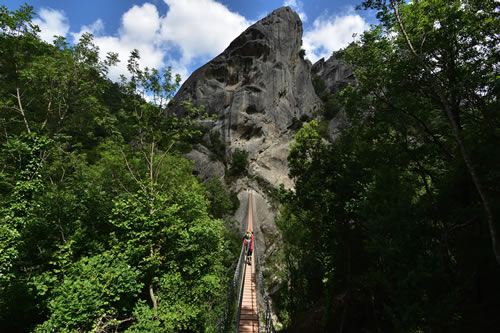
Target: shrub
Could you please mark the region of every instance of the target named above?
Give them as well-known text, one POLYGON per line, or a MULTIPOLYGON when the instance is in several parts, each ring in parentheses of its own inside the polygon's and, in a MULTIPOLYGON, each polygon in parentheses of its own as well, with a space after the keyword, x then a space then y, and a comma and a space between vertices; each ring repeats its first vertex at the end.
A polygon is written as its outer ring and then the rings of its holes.
POLYGON ((212 153, 211 158, 211 159, 215 160, 219 160, 225 163, 226 161, 226 147, 225 143, 221 140, 221 136, 219 131, 215 131, 211 133, 210 134, 210 143, 208 147, 212 153))
POLYGON ((230 175, 234 176, 243 175, 247 173, 248 161, 248 152, 244 150, 236 149, 235 150, 232 154, 232 165, 230 171, 230 175))
POLYGON ((223 183, 216 177, 213 177, 204 184, 204 186, 207 192, 207 197, 210 202, 209 210, 211 214, 214 218, 222 218, 229 215, 233 214, 239 206, 239 200, 235 192, 228 193, 225 188, 223 183))

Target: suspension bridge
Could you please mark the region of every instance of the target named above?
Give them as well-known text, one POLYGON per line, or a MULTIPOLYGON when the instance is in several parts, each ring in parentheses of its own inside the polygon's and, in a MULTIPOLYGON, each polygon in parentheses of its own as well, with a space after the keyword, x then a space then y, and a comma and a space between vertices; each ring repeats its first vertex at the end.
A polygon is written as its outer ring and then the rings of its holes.
MULTIPOLYGON (((242 245, 232 284, 229 289, 225 309, 218 326, 218 332, 240 332, 244 333, 249 332, 275 332, 272 320, 269 298, 263 284, 262 272, 258 255, 257 248, 254 241, 254 249, 253 254, 249 259, 246 255, 244 246, 242 245)), ((253 231, 253 214, 252 191, 249 191, 248 196, 247 230, 253 231)))

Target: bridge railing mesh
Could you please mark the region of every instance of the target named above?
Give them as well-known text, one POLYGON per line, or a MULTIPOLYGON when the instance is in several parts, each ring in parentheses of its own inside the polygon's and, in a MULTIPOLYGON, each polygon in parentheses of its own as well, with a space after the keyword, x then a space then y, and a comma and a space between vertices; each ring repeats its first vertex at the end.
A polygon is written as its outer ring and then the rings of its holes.
POLYGON ((265 289, 263 276, 257 249, 254 242, 255 270, 256 278, 258 294, 259 306, 259 332, 270 332, 275 333, 275 329, 273 323, 271 307, 269 297, 265 289))
POLYGON ((237 323, 239 316, 240 307, 243 288, 244 275, 244 271, 245 265, 244 266, 245 255, 244 246, 242 246, 238 262, 236 268, 232 283, 228 290, 224 312, 219 321, 218 327, 217 331, 220 333, 225 332, 232 332, 237 327, 237 323))

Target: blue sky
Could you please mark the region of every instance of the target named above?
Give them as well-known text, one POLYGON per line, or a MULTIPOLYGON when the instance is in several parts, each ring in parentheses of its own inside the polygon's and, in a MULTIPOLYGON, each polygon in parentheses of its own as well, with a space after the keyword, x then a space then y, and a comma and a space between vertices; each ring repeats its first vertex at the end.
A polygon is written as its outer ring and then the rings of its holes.
MULTIPOLYGON (((328 57, 333 51, 345 46, 353 40, 353 33, 359 34, 377 21, 369 12, 353 10, 362 0, 318 0, 314 1, 288 0, 152 0, 145 1, 133 0, 93 0, 79 1, 57 0, 34 0, 27 3, 33 6, 38 15, 35 20, 42 30, 41 38, 49 42, 53 41, 53 35, 63 35, 70 42, 75 42, 84 31, 94 33, 96 43, 104 54, 110 51, 119 53, 121 63, 110 71, 111 78, 115 79, 121 74, 126 72, 126 61, 131 50, 135 48, 140 50, 142 65, 157 68, 170 66, 185 79, 196 69, 223 51, 229 43, 250 25, 281 6, 288 5, 300 15, 304 25, 303 47, 306 51, 306 55, 313 63, 322 57, 328 57)), ((3 0, 4 4, 11 10, 16 9, 27 0, 3 0)))

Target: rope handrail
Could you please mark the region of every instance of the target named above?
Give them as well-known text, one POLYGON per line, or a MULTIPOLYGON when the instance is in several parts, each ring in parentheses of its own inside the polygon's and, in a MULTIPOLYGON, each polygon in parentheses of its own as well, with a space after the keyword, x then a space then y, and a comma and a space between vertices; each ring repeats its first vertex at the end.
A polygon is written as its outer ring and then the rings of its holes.
MULTIPOLYGON (((275 329, 273 324, 271 307, 269 301, 269 297, 265 289, 264 284, 262 271, 259 258, 257 251, 257 248, 254 243, 254 253, 256 265, 257 277, 257 281, 258 287, 263 298, 264 306, 263 313, 264 311, 263 322, 264 328, 264 332, 270 332, 275 333, 275 329)), ((259 323, 261 316, 259 314, 259 323)), ((260 333, 260 328, 259 331, 260 333)))
MULTIPOLYGON (((228 332, 232 331, 232 323, 234 318, 234 331, 237 333, 239 328, 239 322, 242 304, 243 284, 245 276, 245 266, 242 262, 246 259, 245 246, 242 246, 232 285, 228 291, 226 305, 218 326, 218 332, 228 332), (236 312, 235 310, 235 306, 237 306, 236 312)), ((256 245, 254 239, 254 246, 253 253, 255 260, 255 268, 257 275, 258 295, 262 295, 263 301, 263 311, 258 311, 257 312, 257 320, 259 331, 275 333, 275 329, 273 324, 272 313, 268 295, 264 287, 262 271, 256 245), (261 318, 263 319, 262 324, 263 326, 261 330, 261 318), (263 316, 258 313, 263 312, 263 316)), ((253 212, 253 206, 251 203, 251 195, 249 201, 249 220, 247 220, 247 231, 251 226, 251 209, 253 212)), ((258 303, 256 308, 259 308, 258 303)))
MULTIPOLYGON (((219 321, 218 328, 217 332, 227 332, 231 330, 231 323, 233 323, 233 318, 236 312, 235 310, 237 305, 238 313, 240 308, 241 298, 241 293, 242 291, 244 274, 241 273, 244 267, 243 262, 245 257, 244 250, 244 246, 242 246, 239 258, 231 286, 228 291, 225 308, 223 313, 219 321)), ((236 316, 236 320, 238 320, 238 316, 236 316)))
MULTIPOLYGON (((232 323, 235 323, 236 331, 238 327, 239 314, 241 310, 241 298, 243 290, 244 272, 244 267, 243 262, 245 259, 245 248, 243 244, 242 246, 239 258, 234 275, 232 284, 228 291, 225 308, 218 325, 218 333, 225 332, 230 332, 232 323)), ((249 226, 248 214, 249 216, 249 211, 247 211, 247 230, 249 226)), ((253 209, 250 205, 251 202, 249 197, 249 209, 253 209)))
MULTIPOLYGON (((238 333, 239 324, 239 320, 241 311, 242 300, 243 292, 243 287, 245 278, 246 270, 243 268, 243 274, 240 273, 241 278, 239 282, 238 293, 237 310, 237 314, 235 320, 235 332, 238 333)), ((244 252, 245 247, 243 246, 242 245, 242 250, 243 256, 240 257, 244 260, 246 256, 245 251, 244 252)), ((243 265, 241 261, 237 264, 241 266, 240 267, 244 267, 244 263, 243 265)))

